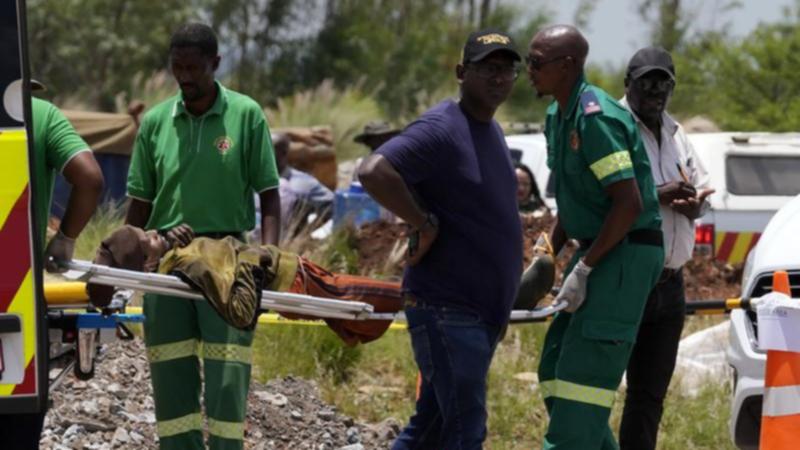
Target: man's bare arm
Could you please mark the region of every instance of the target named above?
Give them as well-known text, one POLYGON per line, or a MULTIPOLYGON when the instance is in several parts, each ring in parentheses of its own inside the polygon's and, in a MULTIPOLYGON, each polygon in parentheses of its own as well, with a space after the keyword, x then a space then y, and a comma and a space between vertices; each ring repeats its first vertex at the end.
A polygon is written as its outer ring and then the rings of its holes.
POLYGON ((149 219, 152 209, 152 204, 136 198, 132 198, 131 197, 126 216, 125 223, 134 226, 144 229, 149 219))
POLYGON ((261 240, 262 244, 267 244, 278 245, 280 238, 281 210, 280 209, 280 196, 278 188, 266 190, 260 193, 259 197, 261 213, 261 240))
POLYGON ((67 237, 75 239, 80 233, 91 218, 97 206, 104 184, 102 172, 91 151, 86 151, 75 155, 64 168, 63 173, 66 181, 72 188, 60 228, 67 237))
POLYGON ((414 199, 408 187, 401 176, 388 161, 381 155, 374 154, 365 158, 358 170, 358 176, 364 188, 376 201, 409 224, 417 228, 421 227, 425 223, 426 214, 414 199))

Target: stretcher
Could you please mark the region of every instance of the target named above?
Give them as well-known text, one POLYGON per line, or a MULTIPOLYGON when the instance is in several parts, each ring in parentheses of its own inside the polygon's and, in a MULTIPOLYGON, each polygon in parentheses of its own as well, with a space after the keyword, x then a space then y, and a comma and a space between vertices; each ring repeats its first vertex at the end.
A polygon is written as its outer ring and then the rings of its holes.
MULTIPOLYGON (((85 380, 93 377, 95 360, 103 344, 118 339, 131 339, 135 336, 126 325, 144 321, 143 314, 126 314, 126 307, 134 292, 161 294, 203 301, 203 295, 175 276, 118 269, 79 260, 74 260, 66 265, 69 271, 62 275, 72 283, 56 283, 46 286, 45 293, 48 309, 50 366, 60 370, 50 381, 50 390, 55 389, 68 371, 72 371, 77 378, 85 380), (85 292, 85 284, 89 282, 118 288, 110 304, 99 311, 92 307, 85 292)), ((263 290, 261 300, 261 309, 284 313, 292 313, 321 319, 330 318, 353 320, 381 320, 404 321, 405 317, 402 311, 376 314, 372 305, 362 302, 337 300, 301 294, 263 290)), ((530 310, 516 310, 511 312, 511 321, 520 323, 545 320, 568 305, 564 303, 530 310)))
MULTIPOLYGON (((64 275, 69 279, 111 286, 149 293, 171 295, 178 297, 202 300, 203 296, 177 277, 169 275, 139 272, 112 268, 91 263, 86 261, 74 260, 66 266, 71 270, 64 275)), ((300 314, 321 318, 334 318, 354 320, 404 320, 403 312, 376 313, 371 305, 361 302, 336 300, 301 294, 263 290, 261 300, 261 309, 300 314)), ((564 304, 550 305, 530 310, 514 310, 511 316, 512 321, 543 319, 561 310, 568 305, 564 304)))

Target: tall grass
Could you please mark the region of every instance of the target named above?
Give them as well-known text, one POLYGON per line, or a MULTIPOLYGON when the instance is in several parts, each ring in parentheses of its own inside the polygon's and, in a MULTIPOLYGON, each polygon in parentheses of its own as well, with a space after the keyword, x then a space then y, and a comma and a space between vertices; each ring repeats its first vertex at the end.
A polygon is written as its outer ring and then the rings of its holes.
POLYGON ((101 205, 91 219, 78 238, 76 244, 74 258, 79 259, 90 260, 94 257, 95 253, 101 242, 124 223, 125 207, 120 203, 110 202, 101 205))
POLYGON ((301 92, 278 100, 276 106, 265 110, 270 126, 274 128, 323 125, 331 125, 334 136, 334 144, 339 162, 366 155, 367 148, 352 141, 353 137, 359 133, 367 122, 382 119, 382 112, 371 94, 362 91, 359 84, 338 90, 329 79, 313 89, 301 92))

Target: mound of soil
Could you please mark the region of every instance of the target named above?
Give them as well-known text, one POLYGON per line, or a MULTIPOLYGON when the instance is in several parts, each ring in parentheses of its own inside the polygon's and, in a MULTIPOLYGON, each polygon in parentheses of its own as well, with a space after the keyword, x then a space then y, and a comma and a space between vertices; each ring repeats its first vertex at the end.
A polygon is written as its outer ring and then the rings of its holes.
MULTIPOLYGON (((356 234, 356 244, 362 273, 368 274, 377 272, 387 276, 401 276, 403 267, 402 252, 398 255, 398 250, 405 240, 406 225, 381 222, 366 224, 356 234)), ((740 294, 741 267, 727 264, 702 255, 696 255, 684 266, 684 277, 686 288, 686 299, 691 300, 699 300, 729 298, 740 294)), ((546 214, 540 217, 527 216, 523 217, 523 240, 524 266, 529 265, 533 255, 533 246, 540 233, 549 231, 553 226, 555 219, 551 214, 546 214)), ((557 260, 559 271, 563 270, 575 250, 574 245, 570 245, 557 260)))

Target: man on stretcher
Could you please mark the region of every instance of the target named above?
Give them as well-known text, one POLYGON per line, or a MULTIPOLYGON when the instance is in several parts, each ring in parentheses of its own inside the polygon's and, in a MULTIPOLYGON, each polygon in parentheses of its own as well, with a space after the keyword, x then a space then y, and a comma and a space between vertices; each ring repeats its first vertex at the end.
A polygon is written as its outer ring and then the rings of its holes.
MULTIPOLYGON (((374 280, 366 277, 332 273, 305 258, 270 245, 249 245, 230 237, 219 239, 195 237, 192 229, 184 223, 163 234, 126 225, 116 231, 103 241, 96 253, 94 263, 115 268, 175 275, 201 293, 222 318, 232 326, 245 329, 254 327, 260 312, 261 290, 266 290, 304 294, 332 299, 357 301, 372 304, 376 313, 393 313, 402 310, 401 283, 374 280)), ((329 327, 344 341, 350 345, 369 342, 382 336, 392 321, 374 320, 365 321, 338 319, 324 319, 329 327)), ((107 306, 113 295, 114 287, 90 283, 86 287, 91 301, 97 307, 107 306)), ((280 313, 290 319, 317 319, 296 314, 280 313)))

